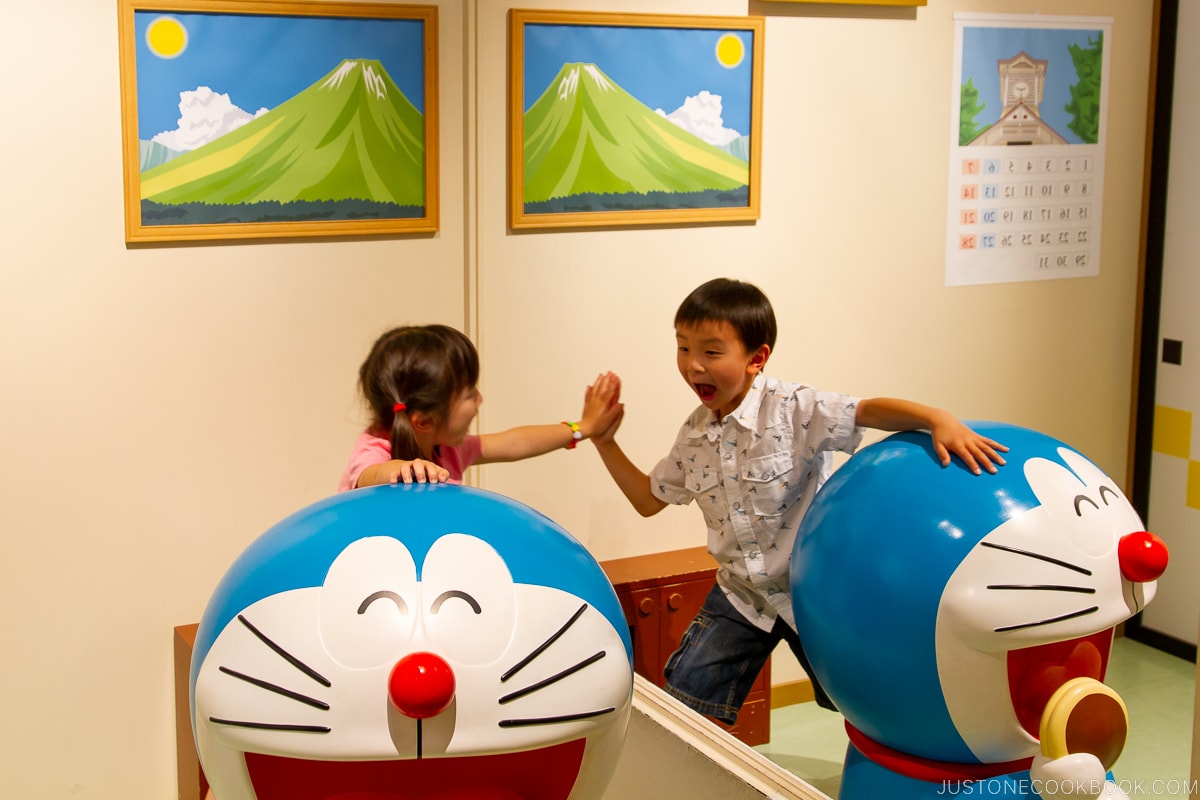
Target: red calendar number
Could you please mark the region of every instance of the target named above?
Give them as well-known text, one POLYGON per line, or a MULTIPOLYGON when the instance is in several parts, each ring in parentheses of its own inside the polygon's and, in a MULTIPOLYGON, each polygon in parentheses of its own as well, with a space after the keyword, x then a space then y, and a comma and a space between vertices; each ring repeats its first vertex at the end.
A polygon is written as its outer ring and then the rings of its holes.
POLYGON ((960 243, 960 250, 972 250, 977 248, 977 237, 973 234, 966 234, 959 237, 960 243))
POLYGON ((962 175, 976 175, 980 174, 980 159, 964 159, 962 163, 962 175))
POLYGON ((979 189, 977 184, 964 184, 962 187, 962 199, 967 200, 974 200, 978 198, 979 189))

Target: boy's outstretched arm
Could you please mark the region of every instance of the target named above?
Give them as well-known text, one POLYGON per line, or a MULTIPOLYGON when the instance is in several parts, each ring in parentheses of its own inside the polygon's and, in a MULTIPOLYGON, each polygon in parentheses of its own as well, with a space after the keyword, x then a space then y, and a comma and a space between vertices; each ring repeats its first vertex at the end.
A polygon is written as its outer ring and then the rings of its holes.
POLYGON ((616 442, 614 437, 622 419, 624 410, 622 404, 617 404, 617 416, 605 430, 593 434, 592 440, 605 466, 623 493, 633 506, 642 516, 649 517, 661 511, 667 504, 652 493, 649 476, 633 464, 616 442))
POLYGON ((871 398, 861 400, 856 411, 856 423, 861 426, 890 431, 926 429, 930 432, 934 449, 943 466, 949 466, 952 454, 957 455, 973 473, 978 475, 983 470, 993 473, 1006 462, 1000 454, 1008 451, 1008 447, 977 433, 948 411, 911 401, 893 398, 871 398))

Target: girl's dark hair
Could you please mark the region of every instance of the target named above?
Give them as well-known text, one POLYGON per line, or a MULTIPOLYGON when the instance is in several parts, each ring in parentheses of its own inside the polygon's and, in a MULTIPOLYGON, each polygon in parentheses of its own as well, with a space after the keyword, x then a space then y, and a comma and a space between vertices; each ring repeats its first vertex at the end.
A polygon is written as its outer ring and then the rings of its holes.
POLYGON ((776 318, 770 301, 762 291, 752 284, 727 278, 719 278, 704 283, 689 294, 680 305, 675 316, 674 326, 692 325, 704 322, 727 322, 733 327, 747 351, 752 352, 765 344, 773 350, 777 334, 776 318))
POLYGON ((424 326, 405 326, 388 331, 377 339, 359 371, 359 386, 372 414, 372 429, 380 434, 390 430, 391 458, 410 460, 421 457, 407 411, 420 411, 440 420, 445 418, 453 401, 464 391, 477 385, 479 373, 478 354, 472 342, 461 332, 448 326, 435 324, 424 326), (405 403, 406 411, 395 412, 396 403, 405 403))

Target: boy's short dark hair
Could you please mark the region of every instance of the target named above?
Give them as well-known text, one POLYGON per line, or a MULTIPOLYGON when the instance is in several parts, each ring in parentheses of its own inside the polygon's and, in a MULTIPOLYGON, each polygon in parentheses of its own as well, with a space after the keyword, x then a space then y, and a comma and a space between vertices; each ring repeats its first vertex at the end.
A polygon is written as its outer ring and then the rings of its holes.
POLYGON ((729 323, 734 329, 747 351, 754 351, 764 344, 773 350, 777 333, 776 320, 771 302, 762 291, 752 284, 727 278, 718 278, 709 281, 696 288, 686 297, 677 310, 674 321, 675 326, 697 324, 708 321, 729 323))

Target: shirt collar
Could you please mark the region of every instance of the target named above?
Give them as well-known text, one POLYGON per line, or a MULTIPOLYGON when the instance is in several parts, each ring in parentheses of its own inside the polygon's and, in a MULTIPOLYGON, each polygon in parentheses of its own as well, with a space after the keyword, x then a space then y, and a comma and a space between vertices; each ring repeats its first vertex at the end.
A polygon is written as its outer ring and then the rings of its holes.
POLYGON ((755 377, 746 395, 737 408, 723 419, 718 420, 714 412, 702 406, 691 418, 691 426, 687 434, 688 439, 695 439, 705 437, 714 442, 720 438, 724 421, 729 420, 747 430, 753 430, 756 425, 766 386, 766 376, 760 371, 755 377))

